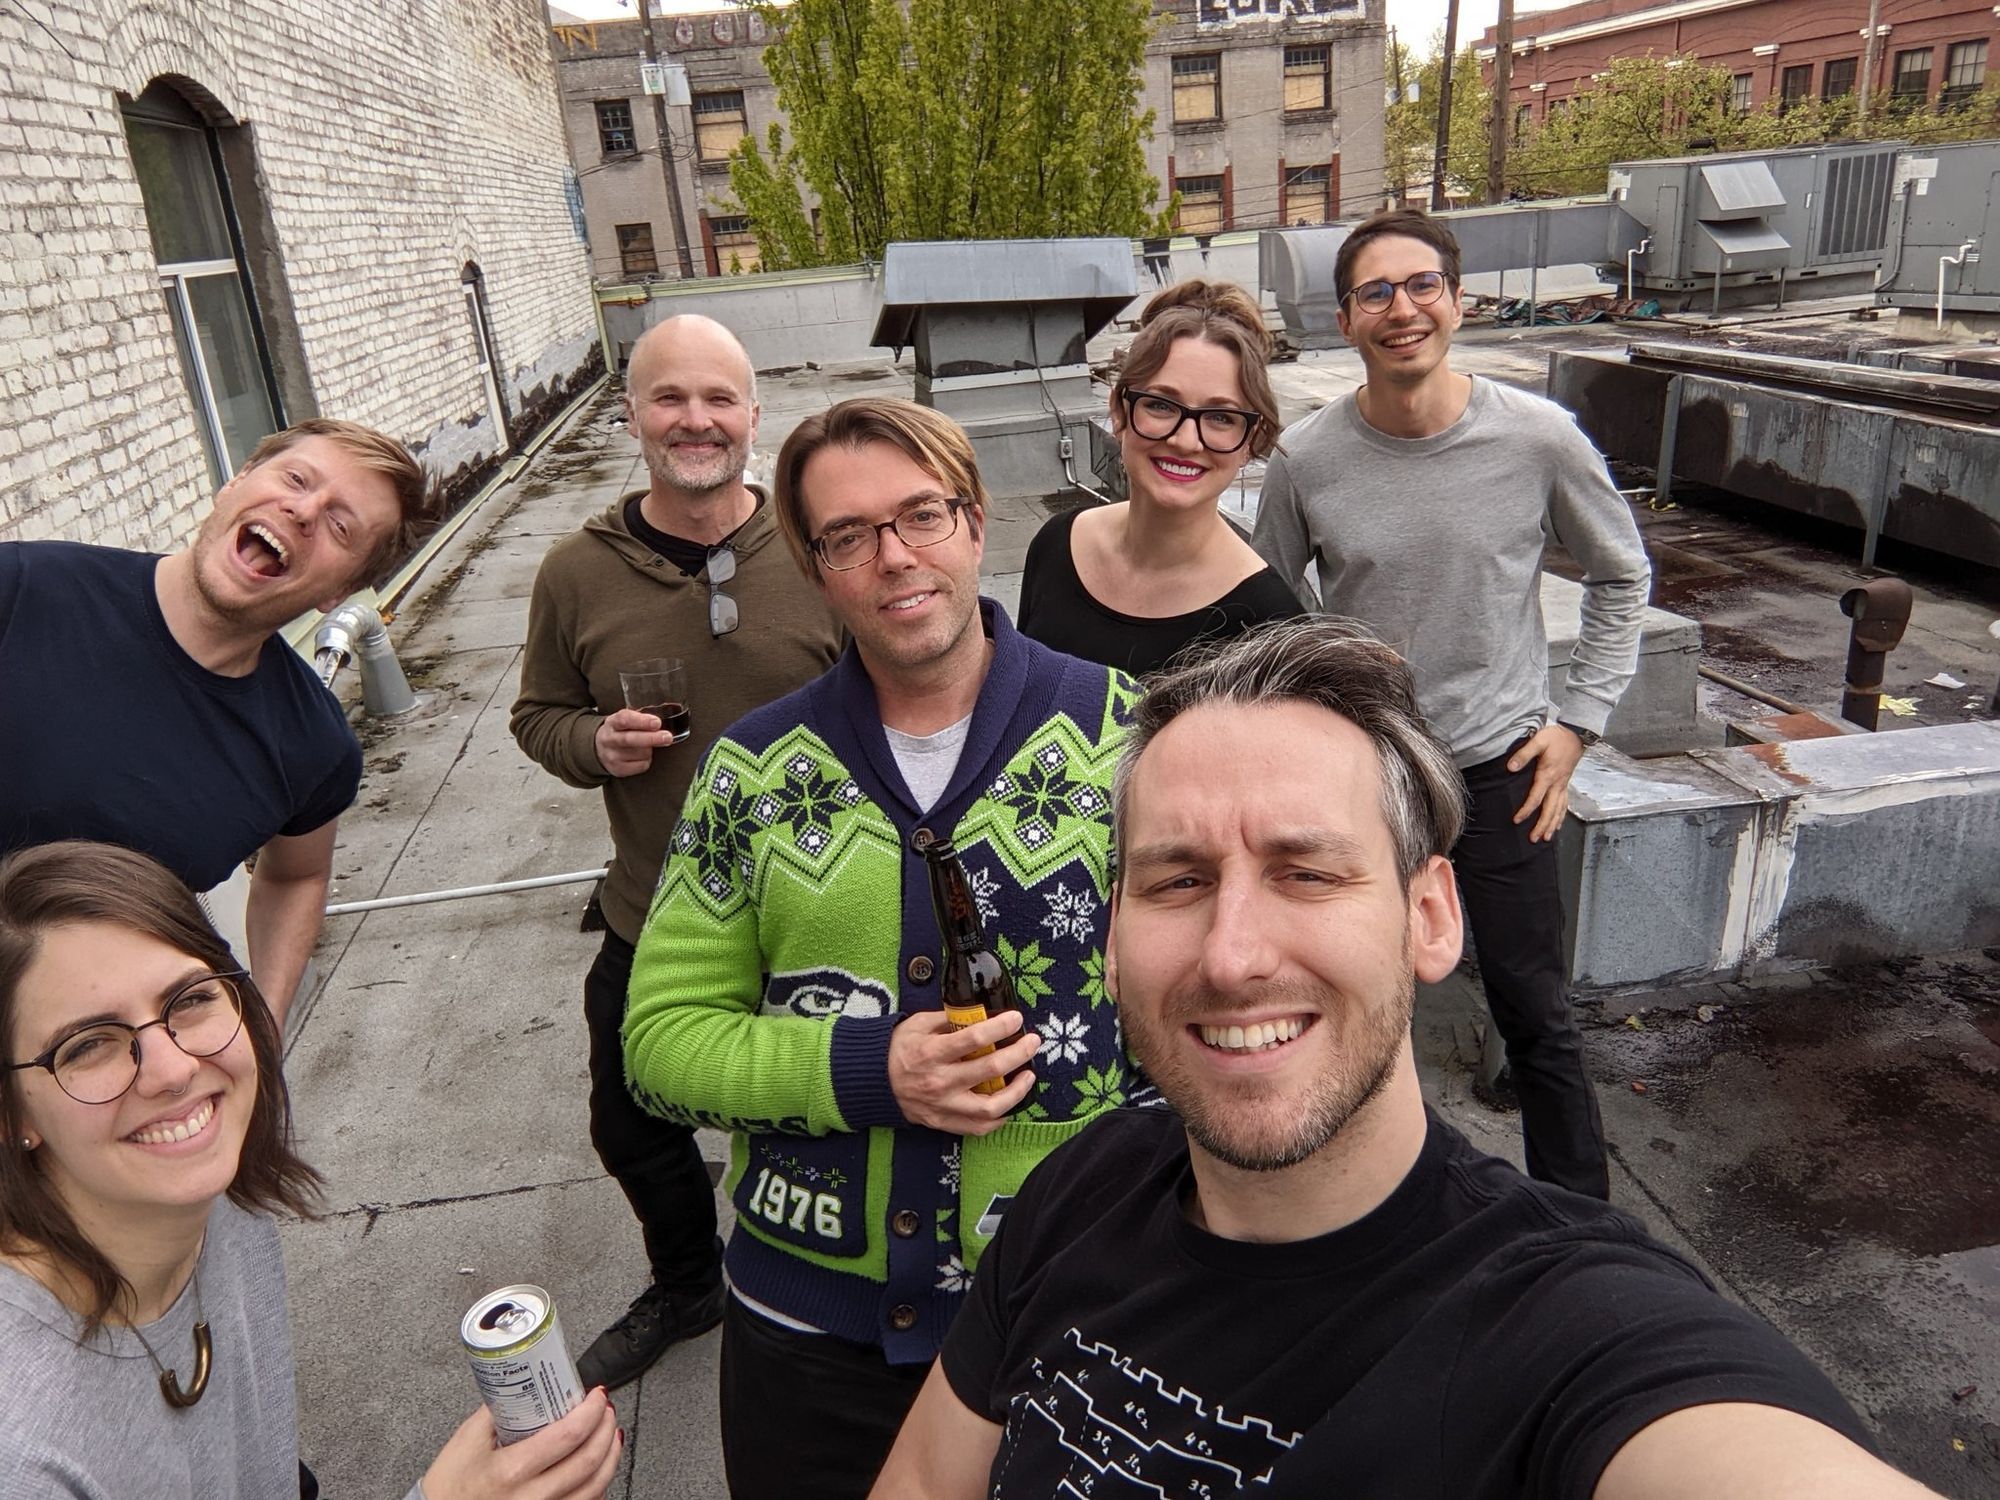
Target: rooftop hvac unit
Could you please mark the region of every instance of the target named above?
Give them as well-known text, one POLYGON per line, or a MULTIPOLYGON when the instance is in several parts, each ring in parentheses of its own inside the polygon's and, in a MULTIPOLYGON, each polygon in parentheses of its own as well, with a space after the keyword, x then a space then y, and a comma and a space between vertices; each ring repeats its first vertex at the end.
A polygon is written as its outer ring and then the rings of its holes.
POLYGON ((1878 304, 1932 313, 2000 313, 2000 140, 1925 147, 1906 147, 1899 153, 1893 177, 1889 219, 1889 247, 1876 293, 1878 304))
POLYGON ((1092 391, 1084 345, 1137 295, 1138 283, 1132 241, 1121 238, 897 243, 886 246, 881 277, 881 302, 871 344, 915 351, 917 401, 952 416, 966 428, 978 453, 982 477, 997 497, 1051 495, 1076 486, 1075 474, 1087 460, 1090 423, 1104 412, 1103 399, 1092 391))
POLYGON ((1810 284, 1815 296, 1867 291, 1884 252, 1895 143, 1865 142, 1770 152, 1675 158, 1618 164, 1610 170, 1610 195, 1646 227, 1652 241, 1645 254, 1635 257, 1634 287, 1689 305, 1701 293, 1731 305, 1768 300, 1788 285, 1810 284))

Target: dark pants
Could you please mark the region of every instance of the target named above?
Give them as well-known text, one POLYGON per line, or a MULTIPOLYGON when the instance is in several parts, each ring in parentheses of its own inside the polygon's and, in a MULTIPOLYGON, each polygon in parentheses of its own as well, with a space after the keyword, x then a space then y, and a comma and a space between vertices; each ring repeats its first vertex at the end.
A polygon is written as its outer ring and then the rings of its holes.
POLYGON ((585 982, 585 1013, 589 1034, 591 1139, 601 1162, 625 1193, 641 1225, 655 1283, 680 1291, 707 1291, 719 1284, 721 1274, 713 1186, 690 1127, 663 1121, 640 1108, 626 1089, 621 1035, 634 948, 609 929, 585 982))
POLYGON ((1471 817, 1452 856, 1491 1017, 1503 1040, 1521 1113, 1529 1175, 1596 1198, 1609 1198, 1607 1155, 1597 1102, 1583 1065, 1581 1038, 1570 1009, 1561 953, 1564 922, 1554 841, 1534 843, 1527 836, 1533 820, 1516 825, 1512 818, 1530 791, 1534 766, 1510 774, 1505 756, 1465 769, 1471 817))
POLYGON ((870 1490, 929 1371, 928 1364, 889 1365, 878 1348, 785 1328, 750 1310, 731 1295, 724 1314, 720 1380, 720 1420, 725 1471, 732 1500, 862 1500, 870 1490))

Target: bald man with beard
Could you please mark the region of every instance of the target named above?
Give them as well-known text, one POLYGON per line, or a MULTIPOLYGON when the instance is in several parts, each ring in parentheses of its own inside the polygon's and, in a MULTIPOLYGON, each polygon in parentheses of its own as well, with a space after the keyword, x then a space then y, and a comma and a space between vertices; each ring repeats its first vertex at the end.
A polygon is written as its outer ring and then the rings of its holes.
POLYGON ((570 786, 602 788, 615 852, 601 897, 607 932, 584 985, 589 1033, 592 1143, 639 1219, 651 1267, 650 1284, 578 1360, 583 1384, 618 1388, 641 1375, 673 1343, 717 1326, 723 1297, 713 1189, 690 1128, 660 1120, 639 1109, 626 1090, 620 1032, 636 939, 690 780, 718 730, 817 676, 836 659, 843 637, 817 592, 802 581, 779 538, 769 499, 744 477, 760 415, 754 371, 740 342, 719 322, 690 314, 659 323, 634 346, 626 377, 626 412, 650 477, 648 487, 628 494, 549 550, 533 588, 520 688, 509 725, 525 753, 570 786), (618 671, 642 660, 677 656, 686 667, 693 728, 676 739, 656 717, 624 706, 618 671))

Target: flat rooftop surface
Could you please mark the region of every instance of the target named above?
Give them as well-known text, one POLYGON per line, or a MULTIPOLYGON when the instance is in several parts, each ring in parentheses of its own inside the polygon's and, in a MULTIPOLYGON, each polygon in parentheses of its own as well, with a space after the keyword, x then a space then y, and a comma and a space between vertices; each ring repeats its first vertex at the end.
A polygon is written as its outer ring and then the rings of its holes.
MULTIPOLYGON (((1870 1422, 1892 1460, 1950 1496, 2000 1498, 2000 951, 1588 1003, 1580 1008, 1613 1151, 1615 1198, 1817 1358, 1870 1422)), ((588 1146, 581 983, 599 940, 577 930, 586 885, 335 918, 318 952, 318 986, 297 1008, 287 1056, 304 1155, 329 1175, 327 1215, 285 1228, 306 1454, 330 1494, 402 1493, 477 1398, 456 1341, 457 1318, 478 1294, 523 1279, 552 1290, 574 1353, 625 1307, 647 1275, 635 1222, 588 1146)), ((335 901, 409 893, 593 868, 610 850, 598 797, 565 787, 523 757, 507 733, 532 579, 546 547, 644 478, 609 392, 578 417, 454 540, 391 630, 404 666, 440 712, 398 727, 361 726, 368 763, 360 804, 342 821, 335 901)), ((1846 626, 1830 599, 1854 569, 1842 538, 1768 530, 1766 517, 1692 506, 1642 518, 1673 608, 1714 609, 1732 667, 1819 707, 1837 706, 1846 626)), ((716 1432, 717 1335, 678 1348, 616 1399, 631 1447, 612 1494, 660 1500, 724 1494, 716 1432)), ((1476 982, 1465 971, 1419 997, 1418 1050, 1426 1092, 1443 1114, 1484 1146, 1519 1161, 1516 1120, 1471 1098, 1483 1013, 1476 982)), ((1892 685, 1943 718, 1959 710, 1919 681, 1939 669, 1991 689, 1993 596, 1948 570, 1920 583, 1918 627, 1892 660, 1892 685)), ((764 460, 801 417, 849 394, 908 390, 909 374, 883 362, 765 379, 764 460)), ((1640 336, 1597 328, 1464 334, 1459 364, 1539 389, 1548 340, 1640 336)), ((997 506, 988 548, 988 589, 1011 602, 1026 545, 1049 506, 1021 500, 997 506)), ((1353 386, 1359 363, 1329 350, 1275 372, 1290 417, 1353 386)))

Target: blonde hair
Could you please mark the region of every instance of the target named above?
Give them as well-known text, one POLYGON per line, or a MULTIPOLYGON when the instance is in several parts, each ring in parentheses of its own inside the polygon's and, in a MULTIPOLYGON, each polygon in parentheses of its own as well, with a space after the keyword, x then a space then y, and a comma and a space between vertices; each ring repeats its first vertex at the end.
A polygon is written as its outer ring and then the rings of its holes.
POLYGON ((857 448, 879 441, 897 448, 954 495, 972 501, 978 511, 967 519, 975 534, 990 500, 969 437, 953 419, 903 398, 861 397, 846 400, 800 423, 787 438, 778 455, 774 480, 775 521, 799 566, 816 583, 821 577, 817 555, 813 549, 802 489, 803 469, 814 454, 829 446, 857 448))
POLYGON ((376 582, 392 563, 409 554, 442 520, 443 494, 403 444, 375 430, 350 421, 315 416, 261 439, 244 462, 243 470, 251 469, 285 452, 307 438, 320 436, 339 448, 363 468, 387 478, 399 505, 399 520, 370 553, 355 583, 376 582))

